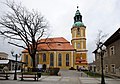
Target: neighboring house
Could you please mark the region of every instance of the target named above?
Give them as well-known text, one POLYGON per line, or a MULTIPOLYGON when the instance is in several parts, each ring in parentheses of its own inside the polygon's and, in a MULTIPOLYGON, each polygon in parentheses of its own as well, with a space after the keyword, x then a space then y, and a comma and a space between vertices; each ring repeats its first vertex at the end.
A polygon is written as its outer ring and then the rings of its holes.
MULTIPOLYGON (((0 62, 0 67, 1 65, 0 69, 3 69, 4 66, 7 66, 10 71, 15 70, 15 66, 16 62, 15 60, 7 59, 1 59, 0 62)), ((17 69, 19 69, 19 71, 23 63, 24 65, 25 63, 18 61, 17 62, 17 69)))
MULTIPOLYGON (((1 70, 6 66, 7 66, 9 70, 14 70, 15 69, 15 65, 16 61, 14 60, 8 59, 8 54, 4 52, 0 52, 0 70, 1 70)), ((21 67, 23 63, 24 65, 25 63, 18 61, 17 62, 18 67, 17 65, 18 69, 19 69, 20 65, 21 67)))
POLYGON ((93 62, 88 64, 88 70, 91 72, 96 72, 96 68, 95 61, 93 61, 93 62))
MULTIPOLYGON (((103 57, 104 65, 104 72, 107 76, 108 73, 108 75, 112 75, 119 76, 120 78, 120 27, 113 35, 104 42, 104 44, 106 47, 106 52, 104 54, 104 59, 103 57)), ((97 49, 92 53, 95 53, 95 58, 96 70, 99 74, 101 71, 100 72, 101 68, 100 62, 101 62, 99 54, 97 53, 97 49)))
MULTIPOLYGON (((70 44, 71 43, 64 38, 62 37, 51 38, 43 39, 40 40, 41 44, 38 45, 38 48, 36 56, 36 68, 40 63, 43 67, 47 68, 52 67, 58 67, 64 69, 68 69, 72 67, 75 67, 73 68, 78 69, 82 67, 84 68, 88 68, 87 58, 86 41, 86 25, 85 27, 82 21, 82 16, 79 11, 78 8, 77 10, 74 17, 74 23, 71 29, 72 39, 71 41, 72 45, 70 44)), ((28 67, 32 67, 32 60, 27 51, 25 50, 23 51, 22 62, 24 62, 29 63, 25 66, 28 67)))
POLYGON ((8 54, 4 52, 0 52, 0 59, 8 59, 8 54))

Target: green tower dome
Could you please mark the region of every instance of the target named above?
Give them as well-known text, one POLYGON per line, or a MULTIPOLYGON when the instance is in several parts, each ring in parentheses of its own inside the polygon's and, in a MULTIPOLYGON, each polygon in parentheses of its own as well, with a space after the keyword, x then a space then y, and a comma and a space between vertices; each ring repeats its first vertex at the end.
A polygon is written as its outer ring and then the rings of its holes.
POLYGON ((77 5, 77 10, 74 17, 74 22, 73 27, 85 27, 82 21, 82 16, 79 10, 78 11, 78 7, 77 5))
POLYGON ((84 27, 84 24, 83 23, 79 21, 80 22, 75 22, 73 25, 73 27, 84 27))

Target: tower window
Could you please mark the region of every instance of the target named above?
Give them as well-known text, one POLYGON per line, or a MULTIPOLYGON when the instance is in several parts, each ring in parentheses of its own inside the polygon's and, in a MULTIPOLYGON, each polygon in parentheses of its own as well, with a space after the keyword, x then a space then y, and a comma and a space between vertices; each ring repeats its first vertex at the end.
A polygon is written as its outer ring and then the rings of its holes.
POLYGON ((80 48, 80 43, 78 43, 77 46, 77 48, 80 48))
POLYGON ((80 35, 80 28, 77 28, 77 35, 80 35))
POLYGON ((77 35, 80 35, 80 31, 79 32, 78 30, 77 35))

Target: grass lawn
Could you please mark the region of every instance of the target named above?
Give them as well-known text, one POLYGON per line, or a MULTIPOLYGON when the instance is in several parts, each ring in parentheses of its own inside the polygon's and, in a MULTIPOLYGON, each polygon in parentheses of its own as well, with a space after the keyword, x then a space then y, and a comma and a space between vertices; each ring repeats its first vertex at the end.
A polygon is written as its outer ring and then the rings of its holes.
MULTIPOLYGON (((90 72, 88 71, 84 71, 84 73, 88 74, 88 76, 99 78, 101 77, 101 74, 97 73, 90 72)), ((106 76, 104 75, 105 78, 111 78, 111 76, 106 76)))
POLYGON ((85 73, 92 77, 101 77, 101 74, 91 72, 87 71, 84 71, 84 73, 85 73))

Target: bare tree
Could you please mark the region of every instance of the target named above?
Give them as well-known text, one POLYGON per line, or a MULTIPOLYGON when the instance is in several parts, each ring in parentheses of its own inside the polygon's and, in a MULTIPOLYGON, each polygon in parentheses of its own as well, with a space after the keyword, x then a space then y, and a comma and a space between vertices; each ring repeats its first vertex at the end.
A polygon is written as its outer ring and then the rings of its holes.
POLYGON ((12 40, 8 42, 8 43, 27 50, 33 61, 33 69, 35 66, 35 57, 37 49, 38 44, 39 46, 39 41, 44 34, 45 36, 46 31, 48 28, 48 23, 45 19, 40 13, 33 10, 32 12, 29 11, 24 7, 20 4, 16 4, 15 2, 6 1, 5 4, 5 5, 9 7, 11 11, 8 11, 2 18, 1 16, 0 23, 1 27, 0 28, 0 34, 6 38, 11 39, 12 39, 12 40), (13 42, 13 40, 15 41, 19 41, 24 43, 24 46, 23 44, 19 44, 15 42, 13 42))
POLYGON ((103 31, 102 30, 98 30, 98 32, 97 37, 95 43, 96 41, 96 45, 98 49, 102 43, 103 44, 104 41, 108 34, 103 34, 103 31))

